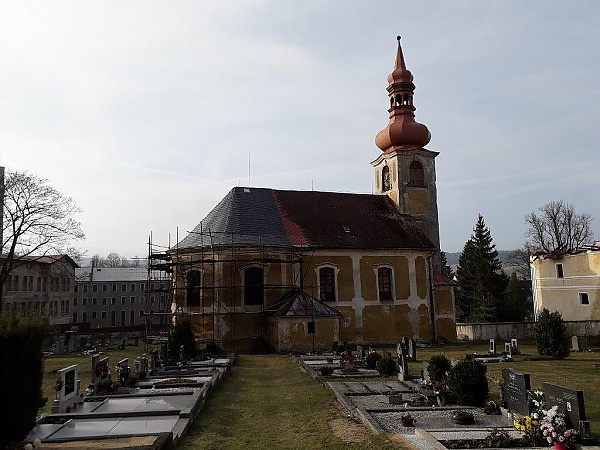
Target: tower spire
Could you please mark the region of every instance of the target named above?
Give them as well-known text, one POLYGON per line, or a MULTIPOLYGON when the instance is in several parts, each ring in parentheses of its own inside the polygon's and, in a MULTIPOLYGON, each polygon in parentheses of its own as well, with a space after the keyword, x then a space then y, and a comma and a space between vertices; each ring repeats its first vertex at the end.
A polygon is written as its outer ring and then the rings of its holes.
POLYGON ((394 70, 388 77, 389 85, 387 89, 390 100, 389 117, 390 121, 386 128, 380 131, 376 137, 376 144, 382 151, 387 153, 396 150, 403 150, 417 148, 422 148, 429 143, 431 136, 426 126, 415 121, 414 116, 415 107, 413 101, 415 87, 412 73, 406 67, 399 36, 397 36, 398 46, 394 70))

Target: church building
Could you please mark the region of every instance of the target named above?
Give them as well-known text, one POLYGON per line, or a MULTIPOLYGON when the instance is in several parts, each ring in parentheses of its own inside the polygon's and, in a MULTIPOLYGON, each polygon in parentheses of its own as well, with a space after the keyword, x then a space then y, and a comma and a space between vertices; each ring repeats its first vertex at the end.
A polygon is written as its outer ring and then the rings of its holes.
POLYGON ((426 149, 431 137, 426 126, 415 121, 413 76, 406 67, 399 38, 394 70, 388 78, 389 123, 375 138, 381 153, 372 163, 375 173, 376 194, 362 194, 283 190, 247 187, 234 187, 195 228, 164 255, 173 269, 174 291, 174 312, 178 320, 189 318, 200 345, 213 341, 226 350, 250 351, 268 347, 281 351, 300 351, 330 348, 334 341, 364 344, 394 343, 405 337, 426 340, 455 340, 455 309, 452 283, 441 274, 435 166, 436 152, 426 149))

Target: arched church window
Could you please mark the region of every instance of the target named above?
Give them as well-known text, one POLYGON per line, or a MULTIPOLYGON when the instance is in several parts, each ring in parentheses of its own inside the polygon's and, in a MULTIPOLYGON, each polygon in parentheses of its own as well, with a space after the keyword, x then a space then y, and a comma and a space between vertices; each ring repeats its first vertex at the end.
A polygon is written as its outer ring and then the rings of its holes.
POLYGON ((323 301, 333 302, 336 301, 336 290, 335 269, 332 267, 323 267, 319 269, 319 292, 320 300, 323 301))
POLYGON ((382 192, 385 192, 391 189, 391 181, 389 168, 388 166, 384 166, 382 170, 382 192))
POLYGON ((259 305, 264 303, 264 273, 262 268, 256 267, 251 267, 244 270, 244 305, 259 305))
POLYGON ((409 103, 409 96, 408 94, 404 94, 403 99, 403 105, 408 105, 409 103))
POLYGON ((389 267, 379 267, 377 271, 377 282, 378 288, 379 300, 392 300, 392 269, 389 267))
POLYGON ((420 186, 424 186, 424 170, 422 164, 418 161, 413 161, 410 165, 409 170, 410 184, 420 186))
POLYGON ((201 290, 201 272, 197 270, 192 270, 187 273, 187 284, 186 299, 186 303, 188 307, 193 306, 201 306, 200 294, 201 290))

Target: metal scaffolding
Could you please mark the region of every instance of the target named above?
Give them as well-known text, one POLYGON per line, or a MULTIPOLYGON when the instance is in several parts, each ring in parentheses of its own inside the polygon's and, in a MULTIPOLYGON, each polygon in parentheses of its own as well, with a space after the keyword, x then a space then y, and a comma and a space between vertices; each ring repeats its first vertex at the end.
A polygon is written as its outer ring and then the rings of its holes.
POLYGON ((253 341, 260 345, 265 343, 267 329, 266 318, 270 308, 287 292, 293 289, 303 289, 303 258, 307 249, 299 247, 288 247, 265 245, 266 236, 250 236, 257 244, 241 244, 247 236, 234 233, 193 232, 202 244, 191 248, 180 248, 176 246, 161 247, 153 243, 151 234, 148 243, 148 286, 165 286, 158 290, 148 289, 148 298, 152 292, 164 293, 171 301, 171 312, 146 314, 148 331, 151 331, 151 320, 158 315, 169 317, 171 324, 180 318, 187 317, 193 325, 198 344, 207 344, 212 341, 218 345, 235 351, 243 342, 253 341), (262 291, 262 301, 250 308, 241 301, 248 293, 248 285, 243 283, 242 273, 249 267, 260 268, 265 275, 266 270, 276 266, 278 270, 283 270, 281 265, 292 266, 291 275, 287 283, 285 277, 279 277, 280 283, 263 283, 260 287, 262 291), (200 286, 192 286, 188 275, 195 270, 202 274, 200 286), (199 305, 190 305, 188 301, 194 288, 199 289, 199 305), (164 273, 170 284, 151 279, 151 274, 164 273), (229 333, 218 332, 223 327, 229 329, 229 333), (245 319, 253 317, 250 321, 245 319))

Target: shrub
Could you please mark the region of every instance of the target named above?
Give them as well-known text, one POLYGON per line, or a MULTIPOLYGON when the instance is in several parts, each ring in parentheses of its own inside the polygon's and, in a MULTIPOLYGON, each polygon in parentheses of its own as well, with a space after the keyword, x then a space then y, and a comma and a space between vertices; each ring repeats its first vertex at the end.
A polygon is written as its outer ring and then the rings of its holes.
POLYGON ((535 337, 539 354, 553 357, 563 359, 569 356, 570 352, 566 327, 560 313, 556 311, 551 313, 548 309, 543 309, 539 316, 537 321, 534 326, 535 337))
POLYGON ((430 358, 427 367, 427 371, 431 380, 436 382, 440 382, 444 380, 446 376, 446 372, 450 370, 451 366, 451 362, 446 356, 442 355, 435 355, 430 358))
POLYGON ((170 334, 168 341, 169 356, 171 360, 179 361, 180 357, 180 346, 184 345, 184 357, 189 358, 193 358, 196 353, 196 347, 195 338, 192 327, 191 322, 186 320, 182 320, 177 322, 170 334))
POLYGON ((366 357, 366 363, 369 369, 375 369, 376 367, 377 362, 382 358, 381 354, 377 352, 370 352, 366 357))
POLYGON ((43 404, 44 400, 42 393, 43 369, 42 344, 49 331, 48 323, 42 320, 23 318, 17 318, 6 315, 0 318, 0 381, 0 397, 4 405, 9 405, 8 414, 3 414, 2 425, 3 431, 0 435, 0 448, 4 448, 11 442, 19 442, 23 440, 34 426, 38 409, 43 404))
POLYGON ((205 352, 209 354, 214 355, 219 353, 219 350, 217 345, 215 341, 211 341, 207 343, 205 350, 205 352))
POLYGON ((396 366, 396 362, 391 358, 387 357, 383 357, 377 361, 376 365, 376 369, 380 375, 393 375, 396 371, 397 367, 396 366))
POLYGON ((329 365, 322 365, 320 368, 321 375, 325 376, 329 376, 332 375, 334 369, 333 366, 329 365))
POLYGON ((489 386, 486 376, 487 368, 483 363, 473 360, 465 360, 458 363, 450 369, 447 382, 448 386, 455 396, 459 405, 472 406, 483 406, 487 401, 489 394, 489 386))

